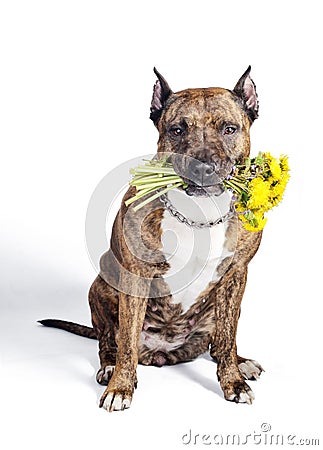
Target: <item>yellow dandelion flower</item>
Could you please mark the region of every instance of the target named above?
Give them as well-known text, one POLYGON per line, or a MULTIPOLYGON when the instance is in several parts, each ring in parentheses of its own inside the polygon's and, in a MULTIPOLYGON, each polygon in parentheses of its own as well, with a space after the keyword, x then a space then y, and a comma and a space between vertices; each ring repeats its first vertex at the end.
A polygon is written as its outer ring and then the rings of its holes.
POLYGON ((288 157, 285 155, 281 155, 279 159, 281 170, 284 172, 289 172, 290 168, 289 166, 288 157))
POLYGON ((241 203, 235 203, 235 208, 237 212, 244 212, 246 209, 246 207, 241 203))
POLYGON ((244 214, 239 214, 239 219, 243 222, 245 223, 249 221, 248 220, 245 216, 244 214))
POLYGON ((267 218, 265 218, 257 225, 259 226, 254 226, 249 223, 244 223, 244 227, 247 231, 256 232, 262 231, 267 222, 267 218))
POLYGON ((268 219, 264 217, 264 211, 260 209, 259 210, 255 210, 251 211, 248 219, 248 216, 244 217, 243 224, 244 228, 248 231, 257 232, 263 230, 263 229, 266 224, 267 220, 268 219))
POLYGON ((266 209, 268 206, 270 194, 270 184, 262 179, 258 177, 250 181, 249 186, 249 198, 246 206, 250 209, 255 209, 262 208, 266 209))
POLYGON ((282 172, 282 170, 279 161, 275 158, 271 157, 271 158, 268 162, 272 180, 270 181, 275 181, 280 179, 282 172))
POLYGON ((277 206, 278 203, 282 200, 285 189, 290 176, 286 171, 285 173, 283 173, 280 179, 276 184, 271 187, 271 191, 270 195, 271 197, 270 201, 272 205, 272 207, 277 206))

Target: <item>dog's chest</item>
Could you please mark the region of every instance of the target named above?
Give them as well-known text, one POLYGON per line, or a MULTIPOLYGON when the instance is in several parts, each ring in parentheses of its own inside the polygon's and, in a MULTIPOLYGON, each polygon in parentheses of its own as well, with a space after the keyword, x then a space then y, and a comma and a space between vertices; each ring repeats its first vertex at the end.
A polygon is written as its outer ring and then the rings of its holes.
MULTIPOLYGON (((173 303, 182 303, 183 312, 187 311, 196 301, 200 295, 207 287, 209 283, 218 281, 220 277, 217 269, 223 260, 233 254, 226 247, 227 240, 226 236, 227 222, 221 223, 213 227, 200 229, 183 224, 166 209, 162 223, 162 250, 170 266, 164 278, 170 288, 173 303)), ((210 220, 215 220, 227 213, 230 207, 231 196, 226 192, 219 197, 190 197, 181 191, 176 190, 169 193, 169 198, 175 208, 188 218, 204 223, 210 220)))

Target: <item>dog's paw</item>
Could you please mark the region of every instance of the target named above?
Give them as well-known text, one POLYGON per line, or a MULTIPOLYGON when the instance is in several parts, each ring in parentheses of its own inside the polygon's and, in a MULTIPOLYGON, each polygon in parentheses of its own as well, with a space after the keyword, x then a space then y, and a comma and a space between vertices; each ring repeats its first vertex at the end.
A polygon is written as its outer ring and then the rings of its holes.
POLYGON ((125 391, 110 391, 108 387, 101 398, 99 406, 107 410, 108 412, 124 410, 130 407, 132 398, 132 393, 125 391))
POLYGON ((239 367, 240 372, 243 377, 248 380, 257 380, 260 376, 261 374, 264 370, 260 364, 257 361, 253 360, 248 360, 246 359, 245 361, 240 363, 238 367, 239 367))
POLYGON ((255 398, 255 397, 252 390, 251 389, 248 385, 248 384, 243 381, 238 381, 231 383, 223 389, 225 398, 226 400, 237 403, 243 403, 252 404, 252 403, 255 398))
POLYGON ((113 374, 115 367, 116 366, 110 365, 109 365, 102 368, 97 372, 96 379, 99 384, 104 385, 108 385, 109 382, 113 374))

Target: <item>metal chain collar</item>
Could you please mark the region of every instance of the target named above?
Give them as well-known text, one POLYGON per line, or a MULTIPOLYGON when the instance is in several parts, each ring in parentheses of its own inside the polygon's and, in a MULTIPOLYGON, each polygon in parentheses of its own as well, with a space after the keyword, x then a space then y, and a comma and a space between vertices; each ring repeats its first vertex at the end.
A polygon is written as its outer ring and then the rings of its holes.
POLYGON ((169 199, 166 193, 158 197, 168 211, 168 212, 180 222, 190 227, 199 229, 210 228, 217 225, 225 222, 234 215, 234 210, 231 204, 230 211, 223 216, 215 220, 212 220, 205 222, 194 221, 186 217, 176 209, 169 199))

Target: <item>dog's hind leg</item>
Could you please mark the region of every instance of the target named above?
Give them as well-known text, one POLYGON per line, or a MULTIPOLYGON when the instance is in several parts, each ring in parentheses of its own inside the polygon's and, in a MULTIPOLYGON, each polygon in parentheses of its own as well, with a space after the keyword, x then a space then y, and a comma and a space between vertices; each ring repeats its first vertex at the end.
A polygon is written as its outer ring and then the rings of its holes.
MULTIPOLYGON (((237 358, 238 366, 239 370, 244 379, 249 380, 256 380, 260 378, 261 373, 265 371, 261 365, 255 360, 247 358, 241 357, 237 354, 237 358)), ((211 351, 211 357, 216 361, 214 362, 218 362, 217 358, 213 355, 211 351)))
POLYGON ((96 379, 99 384, 103 385, 107 385, 112 377, 116 362, 116 357, 117 349, 114 335, 113 330, 109 329, 105 334, 102 334, 99 338, 99 350, 100 368, 96 375, 96 379))
POLYGON ((256 380, 260 377, 261 373, 265 370, 263 368, 257 361, 250 359, 237 356, 238 364, 238 365, 240 372, 245 379, 252 380, 256 380))

